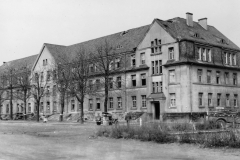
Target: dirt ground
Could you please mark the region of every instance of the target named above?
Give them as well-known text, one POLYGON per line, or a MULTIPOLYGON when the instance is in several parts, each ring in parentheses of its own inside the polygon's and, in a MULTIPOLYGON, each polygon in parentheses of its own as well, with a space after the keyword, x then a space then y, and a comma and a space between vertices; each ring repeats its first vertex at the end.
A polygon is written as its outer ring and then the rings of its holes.
POLYGON ((0 121, 0 160, 33 160, 37 159, 40 160, 67 159, 71 160, 75 159, 86 160, 135 160, 133 159, 147 160, 211 160, 215 159, 220 160, 240 160, 240 150, 236 149, 214 149, 202 148, 196 145, 178 144, 158 144, 151 142, 142 142, 134 140, 116 139, 104 138, 100 137, 96 138, 91 138, 90 135, 93 135, 99 126, 97 126, 93 123, 87 123, 83 125, 75 123, 63 123, 53 122, 45 124, 45 123, 26 122, 14 121, 0 121))

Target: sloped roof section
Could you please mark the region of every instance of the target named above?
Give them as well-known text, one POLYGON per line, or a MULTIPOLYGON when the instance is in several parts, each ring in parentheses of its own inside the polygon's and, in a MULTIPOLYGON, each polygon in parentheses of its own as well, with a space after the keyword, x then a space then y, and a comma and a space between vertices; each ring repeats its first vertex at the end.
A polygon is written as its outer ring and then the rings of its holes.
POLYGON ((51 44, 47 43, 44 43, 44 46, 47 47, 47 48, 52 55, 56 61, 59 61, 66 56, 66 46, 60 45, 51 44))
POLYGON ((193 22, 193 27, 188 26, 186 22, 186 19, 177 17, 176 18, 170 19, 165 21, 157 19, 156 18, 157 23, 163 27, 170 35, 177 39, 186 39, 191 40, 202 43, 207 43, 218 46, 228 48, 240 50, 240 48, 230 40, 213 26, 208 25, 208 30, 205 30, 202 26, 197 23, 199 22, 193 22), (225 43, 221 43, 221 39, 224 39, 225 43), (198 35, 198 37, 193 36, 197 33, 198 35))
POLYGON ((38 55, 33 55, 28 57, 27 57, 11 61, 7 62, 4 64, 0 66, 0 72, 1 72, 5 71, 8 67, 11 68, 15 68, 13 69, 18 70, 19 68, 19 70, 23 67, 28 67, 26 68, 31 69, 38 55))

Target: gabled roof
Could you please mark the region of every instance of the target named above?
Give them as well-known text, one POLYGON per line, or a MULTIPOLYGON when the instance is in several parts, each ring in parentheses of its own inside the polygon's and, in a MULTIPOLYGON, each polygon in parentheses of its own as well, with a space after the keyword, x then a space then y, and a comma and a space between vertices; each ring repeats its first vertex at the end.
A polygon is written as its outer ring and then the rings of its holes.
POLYGON ((186 22, 186 19, 177 17, 175 18, 164 21, 159 19, 156 19, 156 22, 164 28, 170 35, 176 39, 186 39, 191 40, 202 43, 209 43, 209 44, 227 48, 235 49, 240 50, 240 48, 230 40, 213 26, 208 25, 208 30, 205 30, 202 26, 197 23, 199 22, 193 22, 193 27, 188 26, 186 22), (221 43, 220 39, 224 39, 226 43, 225 44, 221 43), (199 36, 200 37, 195 37, 194 35, 196 32, 199 36))
POLYGON ((22 68, 23 67, 28 67, 28 69, 31 69, 38 55, 34 55, 30 56, 23 58, 7 62, 4 64, 0 66, 0 72, 6 71, 4 70, 8 68, 8 67, 13 68, 17 70, 22 68))

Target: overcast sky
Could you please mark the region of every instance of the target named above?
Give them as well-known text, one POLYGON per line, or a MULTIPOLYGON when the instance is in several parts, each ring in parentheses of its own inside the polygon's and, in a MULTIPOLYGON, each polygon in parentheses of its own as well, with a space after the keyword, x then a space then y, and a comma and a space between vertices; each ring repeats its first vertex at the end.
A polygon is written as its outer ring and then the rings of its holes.
POLYGON ((240 0, 0 0, 0 65, 5 61, 9 61, 25 57, 39 53, 43 43, 49 43, 63 45, 69 45, 77 43, 137 27, 149 24, 156 18, 164 20, 176 17, 181 17, 185 18, 185 13, 189 12, 193 13, 193 19, 196 21, 201 18, 208 17, 208 25, 213 25, 236 44, 240 47, 240 0))

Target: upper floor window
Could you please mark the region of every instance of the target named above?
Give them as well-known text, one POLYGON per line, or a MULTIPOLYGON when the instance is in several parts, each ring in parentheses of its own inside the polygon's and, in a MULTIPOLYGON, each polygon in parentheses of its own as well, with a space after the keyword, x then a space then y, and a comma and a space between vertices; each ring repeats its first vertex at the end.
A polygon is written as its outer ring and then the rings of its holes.
POLYGON ((169 53, 169 58, 170 60, 174 59, 174 49, 175 48, 171 47, 168 49, 169 53))
POLYGON ((96 89, 99 90, 100 88, 100 79, 96 79, 96 89))
POLYGON ((142 108, 145 108, 146 106, 146 95, 142 95, 141 98, 142 96, 142 108))
POLYGON ((120 68, 120 58, 116 58, 115 61, 115 68, 120 68))
POLYGON ((145 53, 141 53, 140 57, 141 56, 140 58, 141 62, 141 64, 145 64, 145 53))
POLYGON ((118 106, 116 107, 121 108, 122 106, 122 98, 121 97, 117 97, 118 102, 118 106))
POLYGON ((142 86, 145 86, 146 84, 146 74, 144 73, 145 74, 141 74, 142 86))
POLYGON ((226 71, 224 76, 225 80, 225 84, 229 84, 229 73, 227 72, 226 71))
POLYGON ((94 72, 94 65, 92 64, 89 65, 89 70, 91 73, 94 72))
POLYGON ((212 60, 212 56, 211 49, 203 48, 204 47, 199 47, 197 48, 198 56, 198 60, 209 62, 213 61, 212 60))
POLYGON ((44 59, 43 62, 43 66, 47 65, 48 63, 47 59, 44 59))
POLYGON ((132 96, 132 102, 133 106, 131 107, 136 108, 136 104, 137 100, 136 102, 136 96, 132 96))
POLYGON ((234 94, 234 107, 237 107, 238 105, 238 95, 236 94, 234 94))
POLYGON ((135 88, 136 84, 136 75, 133 75, 131 76, 132 80, 132 86, 134 86, 135 88))
POLYGON ((99 110, 101 109, 100 102, 100 98, 96 98, 96 109, 99 110))
POLYGON ((231 95, 227 94, 226 95, 226 106, 229 107, 230 106, 230 102, 229 97, 231 95))
POLYGON ((136 65, 136 60, 135 55, 132 55, 131 58, 131 66, 135 67, 136 65))
POLYGON ((221 104, 221 94, 219 92, 217 95, 217 106, 220 106, 221 104))
POLYGON ((220 84, 220 72, 218 70, 216 73, 216 84, 220 84))
POLYGON ((162 74, 162 60, 155 60, 157 61, 152 61, 152 74, 162 74))
POLYGON ((212 93, 209 93, 208 96, 208 106, 212 106, 212 93))
POLYGON ((117 88, 121 88, 121 77, 117 77, 117 88))
POLYGON ((171 83, 175 83, 175 70, 170 70, 169 73, 169 82, 171 83))
POLYGON ((211 71, 209 69, 207 72, 207 83, 211 83, 211 71))
POLYGON ((236 54, 225 52, 224 53, 224 60, 225 64, 230 65, 236 65, 236 54))
POLYGON ((93 100, 91 99, 89 99, 89 110, 93 110, 93 100))
POLYGON ((109 108, 112 109, 113 109, 113 97, 110 97, 109 100, 109 108))
POLYGON ((197 74, 198 78, 198 82, 201 83, 202 81, 202 69, 198 69, 197 74))
POLYGON ((199 93, 199 106, 203 106, 203 93, 199 93))
POLYGON ((237 73, 233 73, 233 85, 237 85, 237 73))
POLYGON ((42 71, 41 73, 41 81, 45 80, 44 79, 44 75, 42 71))
POLYGON ((175 93, 171 93, 170 96, 170 107, 175 107, 176 105, 176 97, 175 93))
POLYGON ((112 89, 113 89, 113 78, 109 78, 109 88, 112 89))
POLYGON ((51 77, 50 71, 47 71, 47 81, 49 81, 51 77))
POLYGON ((91 80, 89 80, 89 90, 92 90, 93 86, 93 81, 91 80))

